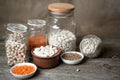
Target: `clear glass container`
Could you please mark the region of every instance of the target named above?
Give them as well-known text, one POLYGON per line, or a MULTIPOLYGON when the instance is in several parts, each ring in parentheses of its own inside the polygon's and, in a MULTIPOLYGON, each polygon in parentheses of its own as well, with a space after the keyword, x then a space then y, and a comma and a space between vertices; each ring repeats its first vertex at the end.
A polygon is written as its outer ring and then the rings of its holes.
POLYGON ((27 27, 21 24, 12 23, 8 23, 10 24, 7 24, 7 29, 6 27, 7 30, 6 35, 7 33, 7 37, 5 43, 6 53, 8 65, 11 66, 15 65, 17 63, 21 63, 27 61, 27 27))
POLYGON ((49 26, 49 30, 48 39, 49 44, 55 46, 60 47, 63 52, 68 51, 75 50, 76 48, 76 27, 73 16, 74 14, 74 5, 66 3, 52 3, 54 4, 50 4, 48 7, 49 13, 49 17, 48 21, 47 26, 49 26))
POLYGON ((34 48, 42 46, 46 46, 47 45, 47 41, 46 30, 46 21, 45 20, 35 19, 32 19, 28 20, 28 24, 27 22, 29 29, 29 36, 28 40, 29 46, 29 51, 33 50, 34 48))
POLYGON ((99 56, 101 51, 102 45, 102 41, 98 36, 90 34, 91 35, 88 35, 84 36, 82 40, 79 45, 80 52, 82 52, 86 57, 91 58, 95 58, 99 56))

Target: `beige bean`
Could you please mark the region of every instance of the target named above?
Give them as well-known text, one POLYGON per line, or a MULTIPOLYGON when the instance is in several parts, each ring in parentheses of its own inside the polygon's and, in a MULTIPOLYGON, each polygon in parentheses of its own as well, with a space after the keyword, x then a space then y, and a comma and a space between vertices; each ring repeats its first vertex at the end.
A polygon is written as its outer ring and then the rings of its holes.
POLYGON ((23 40, 25 39, 23 37, 25 36, 23 34, 15 33, 12 34, 10 34, 7 41, 6 42, 5 46, 6 48, 6 55, 8 59, 8 63, 9 65, 13 65, 20 62, 24 62, 26 58, 26 55, 25 55, 27 47, 26 44, 23 44, 22 41, 23 40), (15 41, 13 40, 16 39, 15 41))

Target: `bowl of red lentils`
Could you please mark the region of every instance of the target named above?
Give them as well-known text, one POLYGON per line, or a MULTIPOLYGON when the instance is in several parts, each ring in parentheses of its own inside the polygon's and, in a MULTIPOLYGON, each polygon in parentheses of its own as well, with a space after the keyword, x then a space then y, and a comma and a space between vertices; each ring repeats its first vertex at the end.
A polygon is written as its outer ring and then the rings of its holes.
POLYGON ((15 65, 10 69, 10 73, 16 78, 21 79, 25 79, 33 76, 35 73, 37 69, 37 66, 35 64, 31 63, 19 63, 15 65))
POLYGON ((67 51, 69 52, 64 52, 66 53, 61 54, 61 59, 64 63, 69 64, 78 64, 84 59, 84 55, 82 53, 75 51, 67 51))

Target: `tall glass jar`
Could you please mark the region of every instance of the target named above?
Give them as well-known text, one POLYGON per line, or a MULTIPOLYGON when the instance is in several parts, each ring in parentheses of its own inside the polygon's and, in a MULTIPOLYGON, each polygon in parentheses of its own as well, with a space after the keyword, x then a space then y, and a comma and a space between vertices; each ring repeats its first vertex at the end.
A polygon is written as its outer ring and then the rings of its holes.
POLYGON ((48 45, 47 44, 46 30, 45 24, 46 26, 46 21, 45 20, 35 19, 32 19, 28 20, 28 24, 27 22, 29 29, 29 39, 28 37, 29 49, 30 51, 37 47, 44 46, 48 45))
POLYGON ((49 14, 49 18, 47 26, 49 26, 49 30, 48 39, 49 44, 55 46, 60 47, 63 52, 73 50, 77 49, 76 48, 76 27, 73 17, 74 9, 74 5, 67 3, 55 3, 48 5, 49 14))
POLYGON ((9 66, 12 66, 17 63, 25 62, 27 59, 27 27, 21 24, 12 23, 8 23, 10 24, 7 24, 7 29, 6 27, 7 31, 7 37, 5 42, 6 54, 7 58, 8 62, 7 60, 9 66))

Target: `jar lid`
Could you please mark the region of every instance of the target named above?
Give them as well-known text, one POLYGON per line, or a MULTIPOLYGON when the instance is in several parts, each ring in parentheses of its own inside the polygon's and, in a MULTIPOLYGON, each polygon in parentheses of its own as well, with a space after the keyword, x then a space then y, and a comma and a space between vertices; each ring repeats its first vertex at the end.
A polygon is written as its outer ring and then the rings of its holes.
POLYGON ((55 12, 69 12, 73 10, 74 9, 74 5, 67 3, 53 3, 49 5, 48 6, 48 10, 55 12))
POLYGON ((8 22, 7 27, 6 29, 12 32, 17 32, 22 33, 27 32, 27 27, 26 26, 22 24, 13 23, 9 23, 8 22))
POLYGON ((46 25, 46 21, 45 20, 37 19, 29 19, 27 23, 29 25, 33 27, 42 27, 46 25))

